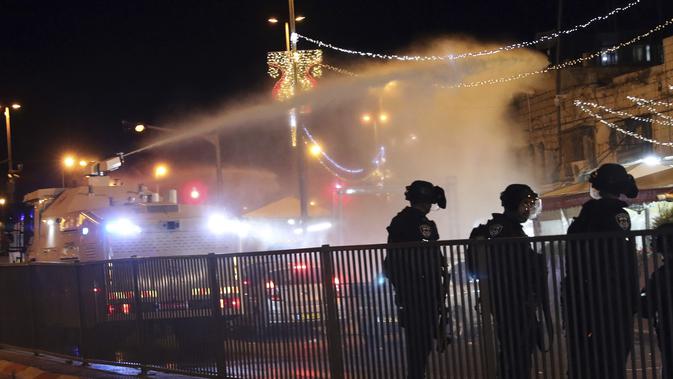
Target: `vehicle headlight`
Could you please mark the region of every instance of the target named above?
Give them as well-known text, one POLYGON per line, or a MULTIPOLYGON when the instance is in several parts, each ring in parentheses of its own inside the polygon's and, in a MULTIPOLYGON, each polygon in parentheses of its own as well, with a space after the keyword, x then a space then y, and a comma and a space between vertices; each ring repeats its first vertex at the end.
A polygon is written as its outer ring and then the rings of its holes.
POLYGON ((139 234, 141 231, 140 227, 129 220, 124 218, 107 223, 105 227, 106 231, 113 234, 124 236, 130 236, 139 234))

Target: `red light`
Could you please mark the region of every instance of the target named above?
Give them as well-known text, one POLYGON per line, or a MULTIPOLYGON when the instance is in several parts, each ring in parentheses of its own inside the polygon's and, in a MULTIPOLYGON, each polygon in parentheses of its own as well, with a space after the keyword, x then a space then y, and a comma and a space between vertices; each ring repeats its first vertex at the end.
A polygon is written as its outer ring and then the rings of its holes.
POLYGON ((197 189, 196 187, 193 187, 190 193, 190 197, 195 200, 199 198, 200 197, 200 193, 197 189))
POLYGON ((244 280, 243 283, 243 285, 248 285, 249 284, 248 280, 244 280))
POLYGON ((336 190, 343 188, 341 184, 340 183, 336 183, 335 185, 335 189, 338 189, 336 190))
POLYGON ((100 290, 99 288, 95 287, 94 286, 93 291, 94 293, 98 293, 100 290))
POLYGON ((234 299, 234 300, 231 301, 232 308, 233 307, 238 307, 238 301, 234 299))
POLYGON ((297 264, 292 267, 296 270, 305 270, 307 269, 307 265, 305 264, 297 264))
POLYGON ((115 308, 113 304, 108 304, 107 310, 108 314, 109 315, 113 315, 115 311, 115 308))
POLYGON ((124 303, 123 305, 122 303, 122 313, 125 314, 129 314, 130 312, 130 305, 128 303, 124 303))

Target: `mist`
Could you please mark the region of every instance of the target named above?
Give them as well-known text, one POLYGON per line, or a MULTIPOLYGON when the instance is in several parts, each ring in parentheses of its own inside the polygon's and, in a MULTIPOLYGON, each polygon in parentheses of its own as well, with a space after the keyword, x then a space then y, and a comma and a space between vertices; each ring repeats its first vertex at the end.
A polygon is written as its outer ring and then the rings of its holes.
MULTIPOLYGON (((458 84, 510 76, 543 68, 549 63, 542 53, 522 49, 493 55, 445 62, 378 62, 368 65, 351 65, 350 69, 358 74, 355 78, 331 73, 318 81, 318 87, 283 103, 273 102, 267 94, 250 97, 246 101, 231 102, 212 112, 169 122, 181 133, 154 142, 130 154, 179 142, 214 131, 234 137, 237 131, 252 129, 262 134, 287 123, 288 108, 310 105, 310 115, 301 116, 300 125, 310 130, 328 154, 347 167, 363 167, 368 173, 375 169, 371 161, 378 148, 372 139, 372 132, 357 123, 361 111, 376 104, 391 120, 378 128, 377 143, 387 150, 386 162, 379 168, 385 179, 380 180, 341 173, 342 179, 332 177, 322 166, 312 163, 308 169, 310 197, 322 197, 328 208, 337 209, 336 196, 326 195, 324 189, 336 181, 360 190, 351 196, 341 195, 341 218, 335 218, 335 230, 326 242, 334 244, 384 243, 389 220, 407 204, 403 198, 404 186, 417 179, 427 180, 445 188, 448 201, 447 210, 432 211, 428 217, 437 221, 441 239, 466 238, 473 226, 501 210, 498 194, 510 183, 527 183, 535 188, 530 164, 516 156, 527 144, 523 137, 524 126, 517 124, 510 115, 512 102, 517 95, 549 86, 549 77, 537 75, 504 83, 468 88, 446 88, 458 84)), ((462 38, 443 38, 424 43, 422 48, 413 49, 414 54, 441 55, 481 50, 496 47, 462 38)), ((256 186, 268 186, 269 177, 257 183, 254 178, 227 184, 236 193, 258 193, 256 186)), ((278 192, 297 193, 293 172, 278 172, 278 192)), ((289 137, 282 137, 265 148, 257 146, 254 153, 276 160, 280 145, 287 144, 289 137)))

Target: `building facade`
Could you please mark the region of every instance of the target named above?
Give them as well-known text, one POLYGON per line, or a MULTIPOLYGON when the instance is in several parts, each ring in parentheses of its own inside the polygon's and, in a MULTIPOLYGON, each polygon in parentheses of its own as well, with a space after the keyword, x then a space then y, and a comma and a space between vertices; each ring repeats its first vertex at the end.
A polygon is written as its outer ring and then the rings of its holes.
POLYGON ((549 89, 519 96, 515 102, 515 116, 526 131, 529 143, 527 156, 534 163, 536 180, 549 189, 578 180, 582 173, 608 162, 627 163, 652 155, 663 157, 673 155, 673 148, 638 139, 602 124, 595 118, 582 111, 574 104, 575 100, 590 102, 639 117, 638 119, 597 111, 607 121, 627 131, 649 139, 665 142, 673 141, 673 107, 657 106, 656 109, 664 118, 626 98, 630 96, 669 103, 673 102, 673 35, 656 41, 647 42, 601 55, 599 59, 584 66, 563 70, 559 96, 553 83, 549 89), (649 122, 643 119, 651 119, 656 122, 649 122))

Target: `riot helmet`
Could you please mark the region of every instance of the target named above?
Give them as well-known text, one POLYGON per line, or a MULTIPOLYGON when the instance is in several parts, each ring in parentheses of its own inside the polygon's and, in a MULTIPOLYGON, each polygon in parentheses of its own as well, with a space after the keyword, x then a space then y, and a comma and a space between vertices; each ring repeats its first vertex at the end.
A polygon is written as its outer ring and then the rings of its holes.
POLYGON ((538 216, 542 209, 542 203, 537 193, 534 192, 528 185, 522 184, 511 184, 501 193, 500 197, 501 203, 507 213, 515 214, 520 222, 524 222, 533 219, 538 216))
POLYGON ((406 187, 405 195, 405 199, 409 201, 413 204, 417 203, 436 204, 441 208, 446 208, 446 199, 444 190, 440 187, 436 186, 429 182, 420 180, 416 180, 406 187))
POLYGON ((606 163, 601 166, 591 174, 589 181, 593 190, 590 189, 590 193, 593 198, 602 197, 605 193, 617 197, 623 194, 630 198, 635 198, 638 194, 638 189, 635 180, 632 175, 629 175, 624 167, 618 164, 612 163, 606 163), (598 191, 598 197, 596 193, 598 191))

